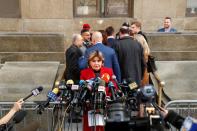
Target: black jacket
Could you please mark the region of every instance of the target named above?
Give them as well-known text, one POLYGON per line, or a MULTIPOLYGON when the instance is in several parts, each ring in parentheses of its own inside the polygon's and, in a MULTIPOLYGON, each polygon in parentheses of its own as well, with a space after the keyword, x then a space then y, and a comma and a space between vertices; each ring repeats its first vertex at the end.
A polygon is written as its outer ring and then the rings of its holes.
POLYGON ((80 71, 78 63, 79 56, 80 57, 82 56, 82 52, 81 51, 77 46, 73 44, 74 45, 72 45, 67 49, 65 53, 66 59, 66 64, 65 79, 66 80, 72 79, 75 83, 79 83, 78 82, 80 79, 80 71))
POLYGON ((143 77, 145 66, 146 66, 143 53, 143 48, 141 45, 141 44, 134 40, 129 36, 126 36, 122 38, 116 43, 118 44, 115 44, 114 48, 117 54, 118 60, 120 65, 122 80, 124 79, 128 80, 132 82, 136 82, 138 85, 139 86, 143 77))

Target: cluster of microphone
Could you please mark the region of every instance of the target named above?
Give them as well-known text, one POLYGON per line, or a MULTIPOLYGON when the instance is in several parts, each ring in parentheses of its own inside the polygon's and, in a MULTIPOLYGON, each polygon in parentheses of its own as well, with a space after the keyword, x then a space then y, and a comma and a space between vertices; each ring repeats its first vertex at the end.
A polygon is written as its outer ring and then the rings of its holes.
MULTIPOLYGON (((106 121, 111 122, 129 122, 132 117, 132 112, 139 111, 139 102, 146 103, 150 103, 155 109, 160 110, 155 101, 156 92, 153 86, 149 85, 142 88, 137 85, 136 83, 129 79, 127 80, 123 80, 121 84, 116 80, 116 76, 114 74, 110 79, 110 74, 105 73, 100 77, 98 77, 86 80, 80 80, 77 84, 72 81, 74 80, 69 80, 65 81, 65 80, 60 81, 52 90, 47 93, 47 99, 37 105, 36 109, 38 114, 42 114, 43 111, 49 106, 51 102, 56 102, 62 105, 66 105, 65 112, 68 113, 75 111, 79 114, 83 111, 87 110, 94 110, 94 113, 99 114, 106 116, 106 121)), ((39 95, 42 91, 44 87, 40 86, 33 89, 30 94, 23 98, 23 101, 25 101, 31 97, 39 95)), ((14 124, 18 123, 25 117, 26 114, 23 110, 14 117, 13 122, 14 124)), ((10 128, 13 124, 11 124, 10 128)))

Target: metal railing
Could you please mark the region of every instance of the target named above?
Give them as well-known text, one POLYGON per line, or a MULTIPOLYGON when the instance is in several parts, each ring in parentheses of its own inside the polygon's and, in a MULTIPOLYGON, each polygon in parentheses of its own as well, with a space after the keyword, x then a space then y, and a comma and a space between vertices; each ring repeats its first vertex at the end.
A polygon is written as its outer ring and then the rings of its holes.
MULTIPOLYGON (((24 110, 28 113, 20 123, 14 125, 14 131, 20 131, 20 130, 25 128, 30 129, 31 127, 31 125, 38 126, 38 130, 36 131, 66 131, 70 130, 73 131, 77 130, 74 128, 79 125, 74 124, 74 126, 70 125, 67 118, 69 114, 65 113, 65 103, 55 102, 51 102, 48 107, 43 110, 41 115, 38 112, 38 107, 37 109, 38 104, 35 102, 25 102, 23 105, 22 110, 24 110), (37 123, 37 125, 33 124, 36 123, 37 123)), ((0 117, 2 117, 10 110, 14 103, 15 102, 0 102, 0 117)), ((80 124, 79 126, 81 126, 80 124)))
MULTIPOLYGON (((173 100, 175 101, 171 101, 166 104, 165 107, 168 110, 172 110, 174 111, 180 115, 184 117, 190 116, 197 119, 197 100, 173 100)), ((175 129, 171 124, 171 131, 175 131, 178 129, 175 129)))

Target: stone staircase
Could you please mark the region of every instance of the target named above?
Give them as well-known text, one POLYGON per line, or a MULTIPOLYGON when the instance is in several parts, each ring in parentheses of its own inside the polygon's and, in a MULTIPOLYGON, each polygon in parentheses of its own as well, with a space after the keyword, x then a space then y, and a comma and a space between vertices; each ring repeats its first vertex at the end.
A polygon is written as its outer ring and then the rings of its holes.
POLYGON ((196 99, 197 97, 195 92, 197 91, 197 82, 196 84, 197 72, 197 33, 178 33, 174 34, 162 33, 152 33, 148 34, 149 43, 151 50, 152 54, 156 57, 156 64, 158 68, 158 73, 161 79, 166 82, 164 89, 165 93, 173 100, 180 99, 196 99))
MULTIPOLYGON (((147 35, 152 54, 156 57, 157 64, 160 77, 167 83, 164 89, 166 93, 173 97, 173 99, 193 99, 192 94, 191 96, 192 91, 197 85, 195 81, 197 72, 196 70, 197 64, 197 33, 179 33, 173 34, 169 33, 148 33, 147 35), (171 93, 180 91, 180 88, 183 88, 181 94, 175 95, 171 93), (191 76, 189 77, 178 77, 180 76, 191 76), (181 83, 184 81, 185 84, 181 83)), ((6 62, 29 62, 60 62, 57 72, 57 76, 56 80, 61 78, 65 69, 65 61, 64 52, 69 44, 64 45, 64 41, 65 39, 63 34, 42 33, 38 34, 26 33, 1 33, 0 36, 0 71, 7 65, 6 62)), ((6 77, 10 75, 4 74, 3 77, 6 77)))
POLYGON ((3 33, 5 34, 0 34, 0 61, 1 63, 5 63, 7 61, 58 61, 63 64, 65 60, 64 55, 64 50, 65 52, 64 45, 64 35, 62 34, 49 34, 51 33, 45 34, 37 34, 21 33, 23 34, 15 33, 3 33))

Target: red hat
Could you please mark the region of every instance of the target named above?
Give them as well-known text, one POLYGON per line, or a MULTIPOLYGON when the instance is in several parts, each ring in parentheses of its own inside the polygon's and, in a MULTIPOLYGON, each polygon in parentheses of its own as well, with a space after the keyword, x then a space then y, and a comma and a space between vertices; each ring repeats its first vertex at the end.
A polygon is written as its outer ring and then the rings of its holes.
POLYGON ((89 30, 91 28, 89 24, 83 24, 83 29, 85 29, 89 30))

